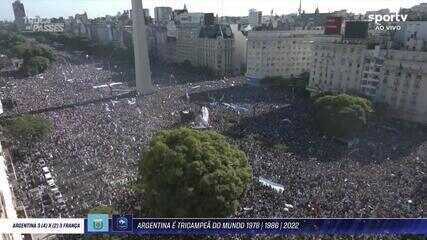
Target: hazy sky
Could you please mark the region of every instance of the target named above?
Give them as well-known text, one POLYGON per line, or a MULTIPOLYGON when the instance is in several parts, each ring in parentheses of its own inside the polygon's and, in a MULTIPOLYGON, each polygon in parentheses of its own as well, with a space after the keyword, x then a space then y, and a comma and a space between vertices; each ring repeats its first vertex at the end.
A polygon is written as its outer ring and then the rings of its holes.
MULTIPOLYGON (((280 14, 297 12, 299 4, 299 0, 143 0, 144 8, 149 8, 151 17, 153 14, 153 8, 156 6, 169 6, 173 8, 182 8, 185 3, 190 12, 210 12, 219 13, 219 15, 238 16, 247 15, 250 8, 255 8, 262 11, 265 14, 269 14, 273 8, 275 13, 280 14)), ((28 16, 32 17, 36 16, 47 17, 69 16, 86 11, 90 18, 95 17, 109 15, 114 15, 119 11, 130 9, 131 4, 131 0, 21 0, 24 4, 28 16)), ((394 11, 400 7, 409 7, 423 2, 427 2, 427 0, 302 0, 303 9, 307 12, 313 12, 317 3, 321 12, 326 12, 335 10, 346 9, 356 13, 385 8, 389 8, 394 11)), ((11 4, 14 0, 0 0, 0 20, 13 20, 13 13, 11 4)))

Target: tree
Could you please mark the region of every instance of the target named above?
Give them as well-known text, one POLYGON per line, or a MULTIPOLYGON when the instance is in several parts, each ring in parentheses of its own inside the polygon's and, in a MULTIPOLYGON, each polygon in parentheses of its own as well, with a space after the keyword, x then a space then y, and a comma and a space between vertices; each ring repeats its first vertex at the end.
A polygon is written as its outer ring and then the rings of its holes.
POLYGON ((315 102, 315 117, 321 130, 330 135, 338 137, 342 137, 356 133, 362 130, 367 125, 368 115, 374 112, 370 101, 366 99, 345 94, 341 94, 339 95, 328 95, 317 98, 315 102))
POLYGON ((23 68, 24 72, 29 75, 36 75, 41 73, 45 71, 48 67, 50 63, 49 59, 44 57, 38 56, 34 57, 32 57, 27 60, 28 59, 24 59, 23 68))
POLYGON ((5 54, 10 56, 14 56, 15 55, 13 52, 14 46, 17 44, 24 43, 25 41, 24 37, 21 35, 5 30, 0 30, 0 53, 5 54))
POLYGON ((51 131, 52 127, 50 121, 36 116, 29 115, 25 115, 11 120, 6 120, 3 124, 7 132, 14 138, 21 140, 30 140, 39 139, 44 137, 48 135, 51 131))
POLYGON ((47 58, 51 61, 54 61, 55 59, 53 51, 49 48, 33 43, 34 42, 30 43, 22 42, 24 43, 18 43, 13 46, 13 48, 15 55, 26 60, 27 58, 27 60, 33 57, 40 56, 47 58))
POLYGON ((13 49, 14 55, 22 58, 23 57, 25 52, 27 49, 27 45, 24 43, 17 43, 17 44, 13 46, 13 49))
POLYGON ((48 44, 49 43, 45 36, 41 35, 37 35, 36 37, 35 35, 35 40, 40 43, 48 44))
POLYGON ((244 153, 227 143, 224 136, 211 131, 203 132, 184 128, 174 130, 163 131, 153 138, 150 144, 150 149, 144 153, 143 158, 140 162, 140 173, 142 188, 146 201, 147 211, 149 215, 157 217, 226 217, 234 213, 238 206, 239 200, 243 195, 251 178, 251 171, 244 153))

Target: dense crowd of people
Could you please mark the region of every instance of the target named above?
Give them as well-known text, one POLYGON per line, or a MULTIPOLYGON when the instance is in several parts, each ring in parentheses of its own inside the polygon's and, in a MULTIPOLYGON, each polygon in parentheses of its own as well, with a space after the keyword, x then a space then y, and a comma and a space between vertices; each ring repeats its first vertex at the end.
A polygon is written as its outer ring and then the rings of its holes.
MULTIPOLYGON (((36 217, 47 216, 84 216, 88 210, 98 206, 112 206, 119 210, 128 199, 122 197, 132 195, 138 171, 138 162, 151 137, 158 131, 180 126, 180 112, 205 105, 209 110, 211 128, 230 137, 231 141, 246 153, 253 171, 253 180, 235 216, 245 217, 425 217, 422 199, 426 199, 426 191, 422 184, 426 169, 427 145, 427 135, 424 130, 405 131, 399 127, 392 128, 380 124, 374 125, 350 147, 344 146, 347 142, 324 136, 317 131, 310 117, 310 105, 308 101, 285 91, 248 85, 240 78, 228 78, 217 80, 185 83, 186 75, 170 74, 166 68, 164 73, 153 73, 154 81, 158 84, 156 93, 149 96, 106 101, 41 113, 39 114, 53 123, 53 131, 48 138, 28 145, 19 143, 15 146, 14 163, 18 183, 15 189, 18 198, 26 207, 28 215, 36 217), (41 168, 48 166, 56 185, 65 201, 65 208, 60 208, 50 191, 41 168), (280 193, 259 183, 259 176, 284 186, 284 191, 280 193)), ((122 81, 116 73, 101 68, 98 60, 80 56, 66 55, 62 53, 65 57, 50 67, 48 71, 39 76, 20 79, 0 77, 2 96, 14 99, 18 105, 12 112, 23 112, 105 97, 132 90, 124 84, 111 87, 93 87, 122 81)), ((134 197, 134 206, 143 207, 143 203, 134 197)))
POLYGON ((8 85, 8 91, 4 91, 3 95, 3 99, 11 99, 15 101, 17 107, 14 110, 15 113, 24 113, 36 110, 62 106, 95 99, 100 99, 120 94, 124 91, 121 75, 124 73, 114 73, 116 77, 113 81, 110 71, 105 70, 106 66, 100 62, 86 57, 86 55, 73 55, 65 53, 57 56, 57 61, 43 73, 35 76, 15 78, 11 75, 2 78, 1 85, 8 85), (74 62, 80 62, 76 65, 74 62))

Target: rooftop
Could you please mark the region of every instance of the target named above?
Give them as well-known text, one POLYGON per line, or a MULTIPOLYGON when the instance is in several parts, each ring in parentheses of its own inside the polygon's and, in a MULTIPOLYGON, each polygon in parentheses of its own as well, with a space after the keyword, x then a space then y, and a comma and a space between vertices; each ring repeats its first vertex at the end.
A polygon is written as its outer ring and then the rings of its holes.
POLYGON ((199 37, 202 38, 210 38, 215 39, 220 37, 225 39, 229 39, 233 38, 233 34, 230 26, 228 25, 214 24, 216 25, 203 26, 200 31, 199 37))

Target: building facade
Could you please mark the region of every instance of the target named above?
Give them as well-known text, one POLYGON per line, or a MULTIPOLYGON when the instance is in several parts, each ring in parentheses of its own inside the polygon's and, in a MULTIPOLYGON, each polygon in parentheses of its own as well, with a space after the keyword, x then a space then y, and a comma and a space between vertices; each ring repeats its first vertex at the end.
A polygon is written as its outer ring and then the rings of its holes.
POLYGON ((185 12, 181 14, 177 16, 176 15, 175 21, 179 24, 183 25, 187 25, 191 24, 192 25, 196 24, 199 25, 203 25, 204 23, 204 19, 205 15, 204 13, 190 12, 185 12))
POLYGON ((313 58, 310 69, 310 77, 308 90, 317 93, 328 91, 333 92, 342 92, 355 93, 360 92, 363 64, 366 46, 363 44, 356 44, 337 42, 319 42, 321 41, 313 43, 313 58))
POLYGON ((421 52, 402 50, 394 50, 380 49, 377 47, 376 49, 367 51, 365 58, 361 87, 362 93, 368 96, 376 102, 385 103, 392 111, 396 117, 416 122, 427 124, 427 90, 427 52, 421 52))
POLYGON ((150 18, 151 17, 150 14, 150 10, 146 8, 143 9, 144 17, 146 18, 150 18))
POLYGON ((294 30, 292 31, 254 31, 248 33, 247 54, 247 71, 246 76, 251 79, 262 79, 268 77, 274 77, 279 76, 287 78, 290 77, 296 77, 305 72, 309 72, 312 60, 312 46, 315 41, 335 41, 340 38, 337 36, 330 36, 324 35, 322 30, 294 30))
POLYGON ((314 45, 314 57, 310 74, 310 78, 308 90, 315 94, 328 91, 330 92, 358 94, 366 96, 376 103, 384 103, 391 109, 390 114, 397 118, 420 123, 427 124, 427 95, 423 94, 427 91, 427 52, 400 50, 382 49, 378 46, 374 49, 367 49, 365 44, 348 44, 340 42, 338 43, 318 43, 314 45))
POLYGON ((399 25, 402 29, 400 31, 396 31, 394 35, 394 39, 395 47, 402 50, 419 51, 427 51, 427 21, 408 21, 406 22, 400 22, 399 25))
POLYGON ((167 25, 170 20, 171 20, 172 16, 172 8, 168 7, 155 7, 154 10, 155 23, 159 25, 167 25))
POLYGON ((198 48, 196 47, 198 43, 198 37, 200 33, 201 26, 197 25, 193 26, 177 26, 177 31, 176 54, 176 59, 178 63, 182 63, 188 61, 194 65, 198 65, 198 57, 197 59, 198 52, 198 48))
MULTIPOLYGON (((0 144, 0 219, 14 219, 18 218, 16 210, 16 200, 11 187, 13 178, 8 178, 8 169, 6 161, 11 159, 6 159, 7 156, 3 150, 2 144, 0 144)), ((15 240, 22 239, 22 236, 19 234, 8 234, 0 233, 0 240, 15 240)), ((2 113, 2 109, 0 112, 2 113)))
POLYGON ((258 27, 262 25, 262 11, 258 11, 255 9, 250 9, 249 12, 248 16, 249 24, 250 25, 253 27, 258 27))
POLYGON ((93 39, 102 43, 105 44, 112 42, 114 40, 113 33, 113 29, 111 24, 102 22, 100 23, 92 23, 91 26, 91 35, 94 36, 93 39))
POLYGON ((184 27, 182 26, 178 28, 176 51, 177 62, 182 63, 187 61, 196 66, 207 67, 219 75, 231 74, 233 71, 233 63, 232 59, 233 55, 233 47, 234 39, 232 31, 229 25, 225 25, 215 24, 216 25, 204 26, 188 26, 184 27))

